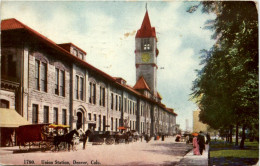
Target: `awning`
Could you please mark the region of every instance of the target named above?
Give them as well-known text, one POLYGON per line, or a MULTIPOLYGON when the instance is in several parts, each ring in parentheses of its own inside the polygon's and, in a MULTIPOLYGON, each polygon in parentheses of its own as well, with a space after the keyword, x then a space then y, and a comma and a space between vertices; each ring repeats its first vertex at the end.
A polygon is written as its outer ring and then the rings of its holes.
POLYGON ((85 123, 90 124, 96 124, 96 121, 88 121, 85 123))
POLYGON ((65 128, 69 128, 71 126, 67 125, 57 124, 58 125, 54 124, 50 124, 49 127, 50 128, 61 129, 65 128))
POLYGON ((122 126, 118 127, 119 130, 126 130, 126 128, 122 126))
POLYGON ((26 125, 31 124, 28 121, 19 114, 13 109, 0 108, 0 127, 18 127, 22 125, 26 125))

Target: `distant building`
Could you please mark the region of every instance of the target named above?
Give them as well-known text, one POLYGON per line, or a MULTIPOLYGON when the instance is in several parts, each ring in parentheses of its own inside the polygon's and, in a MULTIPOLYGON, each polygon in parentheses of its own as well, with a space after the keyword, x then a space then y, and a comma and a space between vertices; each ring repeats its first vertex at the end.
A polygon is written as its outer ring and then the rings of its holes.
POLYGON ((207 132, 208 130, 208 125, 205 124, 199 121, 199 116, 200 110, 195 110, 197 111, 193 111, 193 132, 198 132, 202 131, 203 132, 207 132))
POLYGON ((151 26, 147 10, 141 27, 137 32, 135 40, 136 78, 136 83, 133 87, 129 86, 123 78, 113 77, 98 69, 86 62, 86 57, 87 53, 72 43, 57 44, 41 34, 15 19, 9 19, 1 21, 1 79, 0 102, 2 108, 13 108, 31 123, 44 123, 67 124, 71 126, 71 129, 81 129, 86 130, 93 127, 97 130, 102 131, 118 131, 118 126, 124 126, 131 130, 136 130, 140 133, 146 133, 151 135, 161 133, 172 135, 176 133, 176 114, 173 109, 167 107, 160 102, 162 98, 158 92, 157 87, 157 57, 159 52, 157 48, 157 41, 155 28, 151 26))
POLYGON ((185 119, 186 129, 186 131, 189 131, 190 127, 189 129, 189 120, 187 119, 185 119))

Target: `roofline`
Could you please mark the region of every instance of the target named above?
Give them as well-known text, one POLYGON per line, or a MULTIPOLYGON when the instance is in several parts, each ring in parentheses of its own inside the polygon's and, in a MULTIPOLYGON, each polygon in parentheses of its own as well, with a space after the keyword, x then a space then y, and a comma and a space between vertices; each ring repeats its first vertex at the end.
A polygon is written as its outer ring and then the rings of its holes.
POLYGON ((62 43, 60 44, 56 44, 60 46, 61 45, 73 45, 71 46, 75 47, 86 55, 88 54, 83 50, 74 44, 72 43, 62 43))
MULTIPOLYGON (((140 97, 153 103, 156 104, 162 108, 166 110, 166 108, 163 104, 149 98, 148 98, 142 94, 134 90, 133 87, 127 86, 128 85, 123 85, 117 82, 115 78, 111 76, 99 69, 93 66, 77 57, 72 54, 63 48, 61 47, 53 41, 49 39, 43 35, 36 31, 24 24, 17 20, 18 19, 12 18, 16 21, 23 26, 23 28, 19 28, 4 30, 2 30, 0 31, 16 30, 24 29, 26 31, 30 34, 34 35, 40 39, 43 42, 47 44, 49 44, 49 46, 64 54, 69 58, 71 58, 78 63, 91 70, 98 73, 103 76, 110 81, 115 84, 139 96, 140 97)), ((4 19, 7 20, 11 20, 9 19, 4 19)), ((2 21, 4 21, 3 19, 2 21)))

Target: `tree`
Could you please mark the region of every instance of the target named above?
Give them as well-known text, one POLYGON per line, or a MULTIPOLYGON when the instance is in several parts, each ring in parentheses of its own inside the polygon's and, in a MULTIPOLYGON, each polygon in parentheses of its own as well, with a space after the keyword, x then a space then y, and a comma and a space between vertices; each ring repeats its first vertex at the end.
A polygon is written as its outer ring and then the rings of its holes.
MULTIPOLYGON (((223 127, 229 128, 231 133, 234 125, 241 125, 244 133, 245 133, 245 129, 258 124, 259 93, 258 86, 258 16, 256 6, 254 2, 227 2, 223 1, 215 2, 210 1, 210 2, 205 1, 198 4, 203 6, 201 11, 208 13, 212 12, 216 14, 216 20, 210 20, 206 23, 212 23, 205 28, 214 30, 213 38, 216 39, 216 43, 209 51, 203 50, 201 64, 205 66, 198 73, 198 77, 193 83, 192 94, 194 98, 201 96, 198 102, 201 111, 200 116, 200 120, 205 123, 216 129, 219 129, 223 127)), ((244 147, 245 134, 243 134, 240 146, 244 147)), ((194 10, 188 10, 188 12, 194 12, 194 10)))

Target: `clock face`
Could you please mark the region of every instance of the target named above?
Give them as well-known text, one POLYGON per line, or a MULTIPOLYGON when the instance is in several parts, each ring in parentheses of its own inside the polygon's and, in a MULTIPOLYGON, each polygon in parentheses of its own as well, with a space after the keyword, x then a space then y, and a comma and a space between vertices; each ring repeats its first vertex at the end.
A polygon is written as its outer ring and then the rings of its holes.
POLYGON ((150 54, 148 53, 143 53, 141 57, 143 63, 144 62, 149 62, 151 57, 150 58, 150 54))

